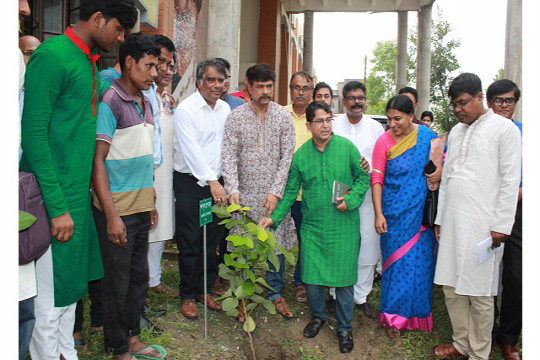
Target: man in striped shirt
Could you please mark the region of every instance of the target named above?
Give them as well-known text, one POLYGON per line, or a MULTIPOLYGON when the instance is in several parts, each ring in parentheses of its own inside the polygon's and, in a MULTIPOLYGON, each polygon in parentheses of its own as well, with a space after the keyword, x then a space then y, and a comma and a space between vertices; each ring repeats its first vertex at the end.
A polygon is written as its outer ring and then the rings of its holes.
POLYGON ((131 359, 133 354, 160 359, 165 357, 166 350, 158 345, 147 346, 138 339, 140 331, 140 318, 148 285, 148 231, 157 224, 157 213, 155 209, 155 193, 153 188, 154 152, 154 125, 151 102, 140 91, 149 89, 157 75, 156 68, 161 49, 148 36, 139 33, 131 35, 120 48, 119 57, 122 74, 102 96, 98 113, 96 135, 96 149, 93 163, 92 180, 95 190, 93 197, 93 212, 99 239, 105 275, 101 285, 101 298, 103 309, 103 322, 105 334, 104 344, 107 352, 112 352, 114 359, 131 359))

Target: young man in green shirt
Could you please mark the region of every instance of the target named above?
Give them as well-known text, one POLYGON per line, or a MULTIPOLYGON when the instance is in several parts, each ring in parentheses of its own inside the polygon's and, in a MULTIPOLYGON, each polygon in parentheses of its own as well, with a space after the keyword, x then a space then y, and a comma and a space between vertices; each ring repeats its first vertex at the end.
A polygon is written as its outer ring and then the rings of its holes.
POLYGON ((124 30, 133 27, 137 19, 137 12, 132 0, 81 0, 80 5, 80 19, 72 28, 68 28, 65 34, 47 40, 34 52, 28 64, 25 80, 25 104, 21 124, 23 153, 20 165, 21 170, 34 173, 38 179, 51 223, 52 240, 50 249, 36 263, 38 294, 35 300, 35 310, 36 322, 30 345, 31 359, 58 359, 61 354, 66 360, 77 359, 72 335, 76 302, 86 294, 88 281, 103 277, 103 270, 95 227, 90 207, 90 177, 95 146, 96 118, 100 91, 95 62, 100 57, 96 53, 98 48, 107 51, 123 40, 124 30))
POLYGON ((369 186, 369 177, 360 164, 361 157, 355 145, 350 141, 332 133, 332 113, 328 105, 322 102, 312 102, 306 109, 307 126, 313 137, 302 145, 294 154, 284 195, 271 216, 260 220, 259 224, 262 228, 279 225, 293 204, 301 187, 303 191, 302 200, 302 211, 303 217, 301 231, 302 241, 300 245, 302 279, 305 284, 309 305, 314 319, 304 328, 304 336, 310 338, 315 337, 326 320, 327 316, 324 288, 328 286, 336 288, 337 302, 336 306, 337 330, 340 351, 344 353, 352 351, 353 344, 351 323, 354 305, 354 295, 353 286, 357 281, 358 256, 360 245, 359 216, 358 209, 369 186), (335 179, 352 187, 350 191, 336 200, 341 202, 337 205, 332 204, 333 186, 335 179))

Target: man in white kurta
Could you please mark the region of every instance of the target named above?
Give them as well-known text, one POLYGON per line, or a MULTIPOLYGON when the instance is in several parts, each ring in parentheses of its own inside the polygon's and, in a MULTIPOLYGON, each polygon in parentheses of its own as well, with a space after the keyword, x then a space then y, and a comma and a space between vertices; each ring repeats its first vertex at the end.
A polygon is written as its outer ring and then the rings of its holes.
MULTIPOLYGON (((346 113, 334 118, 333 130, 335 134, 346 138, 353 142, 359 151, 371 167, 373 148, 377 139, 385 132, 382 125, 377 121, 364 114, 365 99, 353 99, 352 101, 347 98, 356 96, 365 97, 365 86, 357 81, 350 81, 343 87, 343 103, 346 109, 346 113)), ((358 264, 358 280, 354 288, 354 301, 362 307, 368 317, 376 318, 378 315, 375 309, 370 307, 366 299, 372 288, 374 277, 374 266, 377 262, 381 254, 380 245, 380 237, 373 224, 375 219, 371 191, 370 187, 366 192, 364 201, 359 208, 360 218, 360 227, 361 243, 358 264)))
POLYGON ((451 84, 449 94, 454 113, 461 122, 451 130, 448 139, 448 150, 439 192, 439 200, 435 231, 439 236, 439 251, 434 282, 442 286, 453 330, 453 344, 442 344, 432 349, 436 357, 447 355, 465 355, 472 359, 488 359, 491 348, 491 333, 494 315, 493 296, 497 294, 499 267, 502 256, 502 250, 479 265, 477 244, 491 236, 496 247, 506 240, 512 229, 517 204, 521 163, 521 140, 519 130, 513 123, 483 107, 483 97, 480 79, 475 74, 465 73, 458 76, 451 84))

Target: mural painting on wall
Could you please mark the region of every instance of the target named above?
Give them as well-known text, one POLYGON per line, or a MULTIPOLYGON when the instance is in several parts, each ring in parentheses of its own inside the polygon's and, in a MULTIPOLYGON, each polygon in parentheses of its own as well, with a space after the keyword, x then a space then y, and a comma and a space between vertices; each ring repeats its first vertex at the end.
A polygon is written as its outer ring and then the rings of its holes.
POLYGON ((178 62, 178 72, 173 79, 173 94, 176 99, 182 100, 195 92, 196 67, 198 63, 207 58, 207 45, 208 13, 208 0, 175 0, 175 15, 173 41, 177 50, 178 62))

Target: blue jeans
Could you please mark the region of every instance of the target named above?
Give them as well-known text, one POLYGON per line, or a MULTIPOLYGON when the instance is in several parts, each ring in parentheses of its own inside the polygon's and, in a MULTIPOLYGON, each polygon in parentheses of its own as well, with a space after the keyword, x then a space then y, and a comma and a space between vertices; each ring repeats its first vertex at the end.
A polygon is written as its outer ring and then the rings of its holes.
POLYGON ((297 200, 294 203, 291 208, 291 215, 295 224, 297 236, 298 244, 298 257, 294 273, 294 284, 297 285, 303 284, 301 277, 300 245, 301 241, 300 231, 303 215, 302 217, 301 206, 302 202, 297 200))
POLYGON ((20 301, 19 302, 19 360, 25 360, 34 326, 35 322, 34 309, 34 297, 20 301))
MULTIPOLYGON (((268 284, 274 288, 274 291, 268 289, 268 300, 272 301, 282 297, 281 292, 284 287, 285 256, 282 254, 278 256, 280 266, 279 271, 273 272, 271 271, 267 272, 265 277, 268 284)), ((268 261, 269 266, 271 270, 275 271, 275 267, 268 261)))
MULTIPOLYGON (((337 331, 352 331, 351 323, 353 314, 354 304, 354 292, 353 285, 349 286, 343 287, 336 287, 336 307, 337 327, 337 331)), ((318 285, 304 284, 307 292, 307 298, 311 312, 314 318, 325 320, 327 319, 326 301, 325 290, 326 286, 318 285)))

